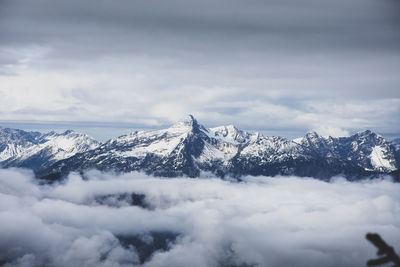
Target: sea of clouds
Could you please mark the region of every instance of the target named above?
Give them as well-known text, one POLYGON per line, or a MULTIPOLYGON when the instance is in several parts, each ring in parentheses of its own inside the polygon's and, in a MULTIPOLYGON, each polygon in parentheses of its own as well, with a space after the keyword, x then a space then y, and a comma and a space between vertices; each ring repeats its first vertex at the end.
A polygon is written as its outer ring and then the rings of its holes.
POLYGON ((84 175, 70 174, 66 181, 51 185, 39 185, 31 171, 16 169, 2 169, 0 175, 0 265, 9 266, 130 266, 134 265, 155 266, 364 266, 367 260, 375 257, 376 249, 364 239, 367 232, 377 232, 391 245, 400 250, 400 184, 385 179, 352 183, 340 177, 326 182, 313 179, 293 177, 245 177, 241 183, 213 178, 159 178, 137 173, 119 175, 92 171, 84 175))

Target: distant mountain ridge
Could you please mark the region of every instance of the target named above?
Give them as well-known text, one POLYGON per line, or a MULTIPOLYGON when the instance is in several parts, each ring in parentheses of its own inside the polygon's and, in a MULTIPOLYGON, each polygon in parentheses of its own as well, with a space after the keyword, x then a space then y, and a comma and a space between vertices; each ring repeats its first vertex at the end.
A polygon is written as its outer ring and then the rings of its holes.
POLYGON ((38 140, 42 134, 38 132, 27 132, 22 130, 6 128, 0 128, 0 161, 3 161, 13 157, 21 153, 25 149, 30 146, 39 142, 38 140))
POLYGON ((396 145, 391 142, 386 141, 383 137, 368 130, 354 134, 349 137, 341 137, 337 138, 331 137, 323 137, 314 132, 307 134, 304 138, 300 139, 300 144, 313 150, 320 154, 323 157, 330 157, 339 158, 350 161, 367 170, 373 171, 390 172, 399 168, 399 160, 396 156, 397 150, 396 145))
POLYGON ((102 144, 84 135, 71 132, 60 134, 51 133, 44 135, 37 133, 26 134, 19 132, 13 135, 17 140, 12 144, 11 134, 6 144, 0 143, 1 147, 20 148, 13 154, 7 151, 8 158, 0 163, 4 167, 26 167, 34 169, 39 176, 56 178, 73 171, 81 171, 92 169, 121 172, 140 171, 155 175, 170 177, 182 176, 197 177, 204 171, 220 177, 239 177, 243 175, 296 175, 326 179, 342 173, 351 179, 358 179, 380 173, 389 173, 397 171, 400 165, 400 151, 396 144, 387 141, 381 136, 369 131, 364 131, 348 137, 323 137, 313 132, 300 139, 292 140, 282 137, 266 137, 258 133, 252 133, 237 129, 234 125, 207 128, 202 125, 191 115, 166 129, 153 131, 137 131, 110 140, 102 144), (28 145, 29 149, 23 147, 24 142, 28 145))
POLYGON ((75 154, 94 149, 100 145, 101 143, 86 135, 69 130, 62 133, 48 132, 50 133, 29 132, 7 128, 0 128, 0 167, 19 167, 28 168, 37 171, 43 169, 60 160, 68 158, 75 155, 75 154))

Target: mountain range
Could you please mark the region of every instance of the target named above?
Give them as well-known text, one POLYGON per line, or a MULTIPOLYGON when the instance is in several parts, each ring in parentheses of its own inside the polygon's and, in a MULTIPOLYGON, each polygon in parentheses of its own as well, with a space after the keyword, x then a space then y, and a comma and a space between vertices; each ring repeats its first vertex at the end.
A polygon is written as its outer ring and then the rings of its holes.
POLYGON ((22 167, 34 170, 39 178, 58 179, 73 171, 81 172, 91 169, 120 172, 140 171, 149 174, 168 177, 186 176, 197 177, 204 175, 239 178, 244 175, 294 175, 326 179, 341 174, 352 180, 383 174, 393 174, 398 180, 398 172, 400 165, 400 146, 398 140, 390 142, 381 136, 368 130, 346 137, 323 137, 314 132, 307 133, 304 137, 291 140, 280 136, 267 137, 260 134, 243 131, 232 125, 212 128, 205 128, 191 115, 166 129, 151 131, 137 131, 101 143, 86 135, 69 130, 63 133, 50 132, 45 134, 5 128, 0 128, 0 166, 4 168, 13 167, 22 167))
POLYGON ((69 130, 62 133, 48 132, 50 133, 28 132, 22 130, 6 128, 0 128, 0 167, 15 167, 28 168, 38 172, 50 166, 57 161, 71 157, 79 153, 88 151, 97 148, 101 143, 86 135, 69 130))

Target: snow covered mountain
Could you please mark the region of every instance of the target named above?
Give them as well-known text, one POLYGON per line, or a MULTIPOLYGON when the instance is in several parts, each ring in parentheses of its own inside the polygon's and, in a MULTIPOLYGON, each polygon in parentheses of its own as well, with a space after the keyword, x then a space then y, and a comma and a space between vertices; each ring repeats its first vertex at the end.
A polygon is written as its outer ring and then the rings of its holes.
POLYGON ((296 142, 314 151, 324 158, 338 158, 352 162, 366 170, 382 172, 390 172, 399 168, 400 161, 399 161, 395 146, 390 142, 386 141, 383 137, 368 130, 358 133, 349 137, 342 137, 338 138, 330 137, 323 137, 314 132, 308 133, 303 139, 296 139, 296 142))
POLYGON ((151 174, 170 177, 181 176, 198 177, 201 172, 208 172, 221 177, 227 176, 238 177, 245 175, 288 175, 307 176, 325 179, 342 173, 355 180, 375 173, 389 173, 399 169, 400 152, 392 142, 387 142, 383 137, 369 131, 361 132, 349 137, 332 138, 320 136, 316 133, 308 133, 305 137, 294 140, 290 140, 282 137, 266 137, 258 133, 252 133, 240 130, 231 125, 212 128, 207 128, 197 122, 193 116, 189 116, 166 129, 153 131, 137 131, 110 140, 102 144, 87 136, 70 131, 60 134, 52 132, 47 134, 20 132, 8 129, 8 135, 1 134, 2 145, 5 159, 1 164, 4 168, 14 166, 32 168, 41 177, 56 178, 73 171, 82 171, 90 169, 108 170, 120 172, 141 171, 151 174), (16 151, 10 157, 11 151, 16 151), (12 142, 14 136, 17 141, 12 142), (7 147, 18 148, 13 150, 7 147))
POLYGON ((57 162, 50 167, 40 172, 40 176, 56 177, 74 170, 80 171, 93 168, 104 170, 114 170, 123 172, 138 171, 164 176, 177 176, 186 175, 192 177, 198 177, 201 171, 210 172, 221 177, 228 175, 238 177, 242 175, 294 175, 315 177, 325 179, 341 173, 354 177, 368 176, 370 169, 366 169, 362 164, 355 160, 350 160, 346 157, 327 156, 328 152, 321 153, 318 149, 325 149, 326 146, 315 146, 311 143, 298 143, 282 137, 266 137, 258 133, 251 133, 240 130, 231 125, 208 129, 197 122, 192 115, 164 130, 152 131, 138 131, 112 139, 97 148, 57 162))
POLYGON ((19 154, 23 152, 27 148, 37 143, 42 133, 36 132, 28 132, 21 130, 6 128, 0 128, 0 162, 6 160, 19 154))
POLYGON ((98 147, 101 144, 97 141, 84 134, 77 133, 71 130, 58 134, 60 133, 51 132, 43 134, 36 132, 27 132, 19 130, 4 128, 0 128, 0 166, 5 167, 21 167, 33 169, 35 171, 45 168, 58 161, 98 147))

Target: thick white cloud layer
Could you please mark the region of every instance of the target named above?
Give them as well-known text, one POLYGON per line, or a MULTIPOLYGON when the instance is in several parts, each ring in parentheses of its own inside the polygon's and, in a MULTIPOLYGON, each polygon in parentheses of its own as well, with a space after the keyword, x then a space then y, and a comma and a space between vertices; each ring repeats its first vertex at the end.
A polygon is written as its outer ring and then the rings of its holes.
POLYGON ((136 247, 123 245, 120 236, 137 236, 146 243, 154 242, 153 233, 171 233, 180 234, 170 242, 167 249, 156 252, 144 262, 144 266, 219 266, 247 264, 257 266, 365 266, 365 261, 375 256, 375 248, 364 239, 366 232, 379 232, 385 240, 396 248, 400 248, 400 185, 387 180, 380 180, 351 183, 339 178, 329 183, 316 180, 293 177, 247 177, 241 183, 212 179, 167 179, 151 177, 137 173, 118 175, 96 172, 88 172, 83 180, 78 174, 71 174, 65 183, 48 186, 38 185, 29 171, 17 170, 0 170, 0 261, 9 263, 4 266, 129 266, 140 263, 136 247), (133 193, 146 196, 139 207, 130 205, 124 197, 117 197, 124 193, 133 193))

